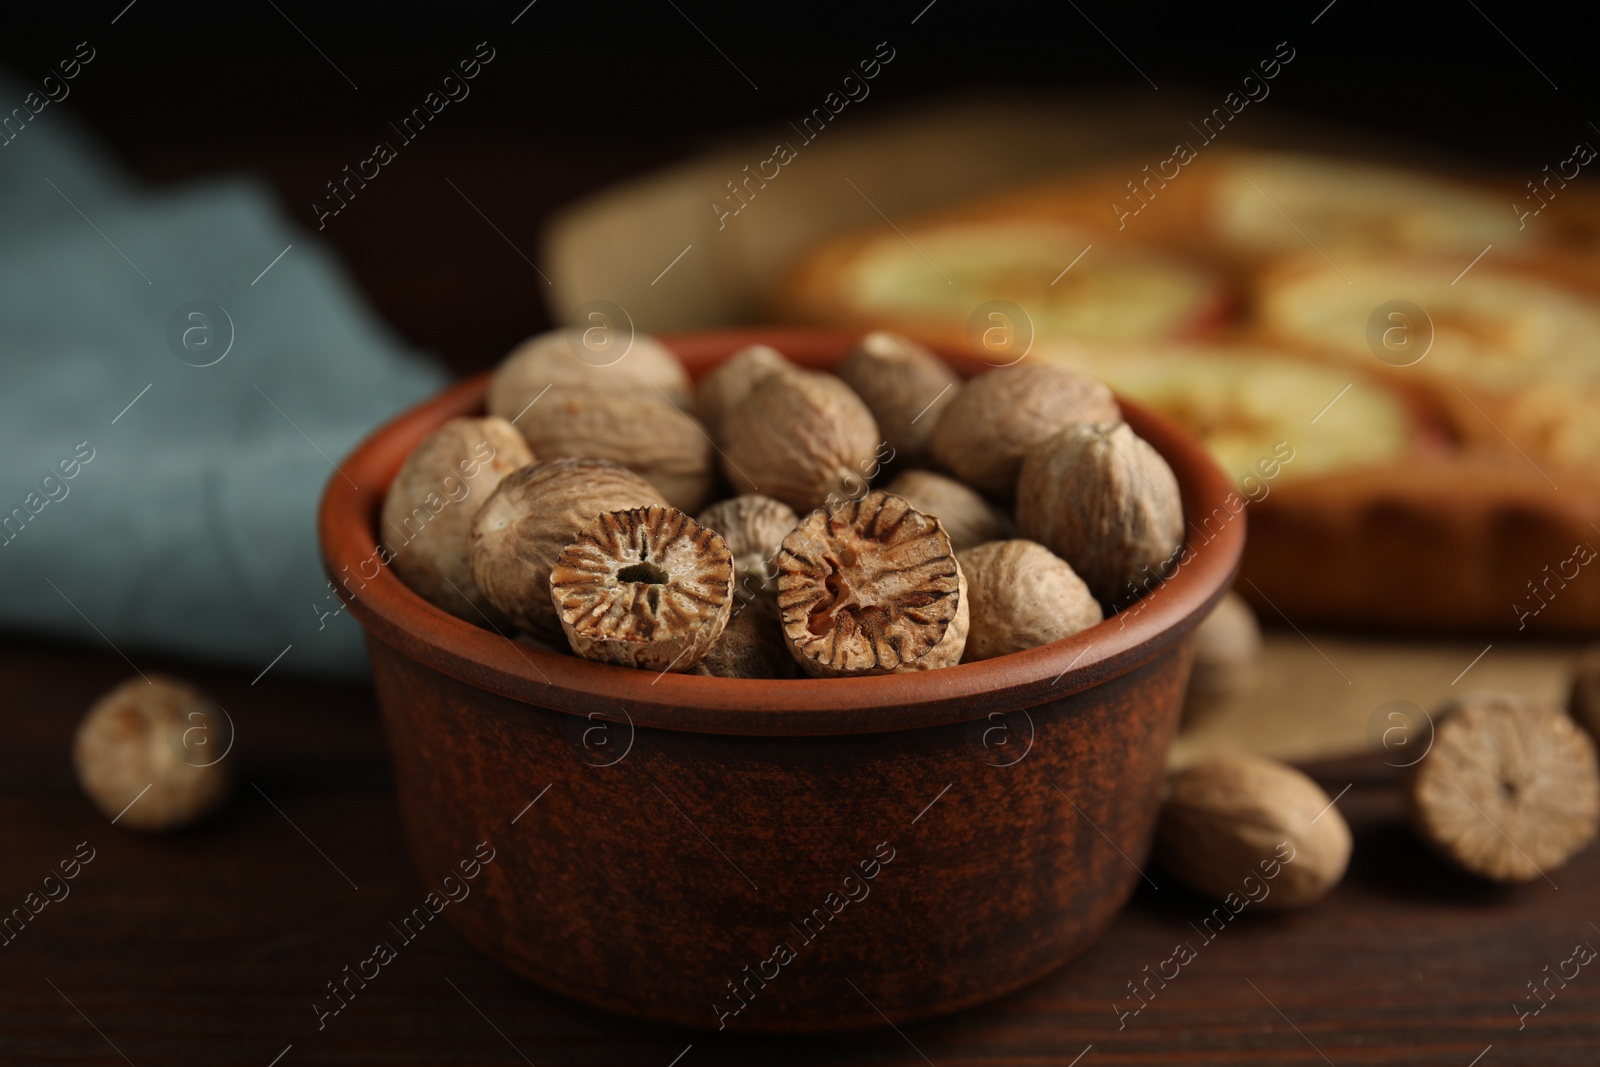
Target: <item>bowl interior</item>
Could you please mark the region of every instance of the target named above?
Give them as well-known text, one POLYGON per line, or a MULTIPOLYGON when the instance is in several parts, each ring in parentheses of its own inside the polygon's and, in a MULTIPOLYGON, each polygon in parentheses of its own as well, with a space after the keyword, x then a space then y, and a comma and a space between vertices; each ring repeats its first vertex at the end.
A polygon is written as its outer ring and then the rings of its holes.
MULTIPOLYGON (((318 521, 325 567, 338 590, 369 634, 451 677, 525 703, 580 716, 596 713, 662 729, 737 735, 820 735, 889 731, 971 720, 1064 697, 1132 670, 1180 640, 1224 593, 1237 570, 1245 538, 1244 507, 1231 481, 1198 444, 1174 424, 1119 397, 1127 423, 1165 457, 1179 482, 1191 538, 1175 574, 1127 610, 1069 638, 1012 655, 933 671, 848 679, 754 680, 665 674, 615 667, 545 650, 450 615, 414 594, 377 556, 376 530, 385 492, 405 458, 421 439, 451 417, 483 414, 489 373, 459 383, 382 426, 340 464, 347 476, 329 480, 318 521)), ((859 335, 796 328, 720 331, 663 337, 696 378, 746 344, 768 343, 802 365, 822 369, 834 367, 859 335)), ((967 377, 989 368, 970 354, 947 351, 939 353, 967 377)))

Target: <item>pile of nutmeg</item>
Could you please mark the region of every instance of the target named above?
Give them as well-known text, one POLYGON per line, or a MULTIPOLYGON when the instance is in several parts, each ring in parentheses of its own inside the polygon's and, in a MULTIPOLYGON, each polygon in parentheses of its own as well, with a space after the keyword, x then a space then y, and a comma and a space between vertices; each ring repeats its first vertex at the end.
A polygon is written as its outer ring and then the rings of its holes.
POLYGON ((1062 367, 1033 364, 994 369, 965 383, 927 349, 894 333, 870 332, 849 352, 834 375, 800 367, 771 346, 741 348, 693 388, 680 360, 653 338, 636 335, 621 356, 587 347, 581 330, 558 330, 533 338, 502 362, 489 389, 487 418, 453 418, 417 445, 392 483, 382 514, 380 557, 417 593, 464 620, 567 648, 588 659, 643 669, 748 678, 839 677, 925 670, 1004 655, 1063 638, 1095 624, 1157 583, 1182 546, 1184 529, 1177 480, 1161 456, 1126 425, 1108 388, 1062 367))

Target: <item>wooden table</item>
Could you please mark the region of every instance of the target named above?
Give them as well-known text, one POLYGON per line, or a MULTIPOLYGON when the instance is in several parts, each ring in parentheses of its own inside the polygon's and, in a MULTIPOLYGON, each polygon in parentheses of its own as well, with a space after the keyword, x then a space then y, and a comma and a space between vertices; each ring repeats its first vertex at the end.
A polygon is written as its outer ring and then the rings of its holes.
MULTIPOLYGON (((235 799, 212 821, 187 833, 150 838, 109 826, 76 789, 68 757, 72 731, 90 700, 128 674, 116 655, 11 640, 0 653, 0 826, 4 826, 0 908, 13 908, 84 841, 95 851, 62 900, 45 906, 0 952, 0 1064, 478 1064, 640 1064, 658 1067, 764 1063, 931 1064, 1437 1064, 1452 1067, 1600 1063, 1600 967, 1586 967, 1520 1028, 1513 1004, 1536 1006, 1526 983, 1545 980, 1583 940, 1600 947, 1600 848, 1526 887, 1492 888, 1457 877, 1420 849, 1403 825, 1394 770, 1367 758, 1320 764, 1317 775, 1352 824, 1357 846, 1349 877, 1321 907, 1284 917, 1246 911, 1208 941, 1197 929, 1210 908, 1157 871, 1104 938, 1075 962, 1026 991, 947 1019, 832 1039, 761 1040, 622 1020, 534 988, 479 956, 442 923, 430 927, 320 1031, 311 1004, 345 965, 363 958, 428 891, 406 857, 373 699, 368 689, 175 668, 212 692, 237 723, 235 799), (1182 942, 1198 956, 1120 1028, 1117 1010, 1137 1006, 1129 990, 1182 942)), ((531 836, 559 807, 539 805, 517 826, 531 836)), ((163 665, 136 656, 146 673, 163 665)))

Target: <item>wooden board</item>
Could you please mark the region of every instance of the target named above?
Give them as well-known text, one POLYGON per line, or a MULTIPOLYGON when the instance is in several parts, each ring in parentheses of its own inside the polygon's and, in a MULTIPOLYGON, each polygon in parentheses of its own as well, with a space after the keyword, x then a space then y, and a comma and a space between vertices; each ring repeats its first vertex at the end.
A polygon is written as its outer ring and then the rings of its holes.
MULTIPOLYGON (((578 322, 573 312, 591 299, 612 300, 627 309, 636 327, 661 333, 767 320, 767 293, 780 274, 804 251, 831 236, 1014 188, 1046 176, 1133 158, 1131 174, 1156 150, 1170 151, 1171 136, 1210 105, 1179 90, 1158 100, 1112 93, 1087 101, 1040 96, 982 95, 874 115, 798 146, 798 156, 771 182, 753 182, 746 171, 773 153, 771 135, 734 141, 725 147, 592 193, 556 212, 544 229, 540 253, 553 282, 547 301, 554 319, 578 322), (670 262, 677 263, 664 278, 655 273, 670 262)), ((1320 148, 1325 151, 1361 150, 1398 162, 1414 157, 1414 147, 1354 133, 1302 116, 1263 113, 1238 130, 1234 147, 1320 148)))
MULTIPOLYGON (((1393 771, 1369 757, 1321 765, 1318 776, 1353 824, 1356 856, 1346 882, 1317 909, 1287 916, 1246 911, 1203 932, 1211 908, 1157 871, 1101 941, 1071 965, 1012 997, 942 1020, 831 1039, 759 1040, 631 1022, 575 1004, 519 981, 475 953, 442 923, 427 929, 320 1030, 311 1004, 345 965, 357 963, 428 890, 406 859, 375 710, 367 690, 177 668, 212 692, 236 720, 239 787, 231 804, 206 826, 176 836, 144 837, 107 825, 75 788, 67 756, 73 727, 91 699, 129 673, 114 654, 11 642, 0 651, 0 681, 8 706, 0 721, 0 907, 13 908, 84 841, 95 851, 62 900, 48 905, 0 950, 0 1064, 519 1064, 558 1065, 873 1064, 999 1065, 1280 1064, 1594 1065, 1600 1041, 1600 974, 1584 969, 1520 1027, 1512 1005, 1538 1006, 1526 987, 1562 965, 1580 941, 1600 946, 1600 849, 1523 888, 1491 888, 1457 877, 1421 849, 1402 825, 1393 771), (1181 942, 1197 956, 1162 988, 1145 970, 1158 971, 1181 942), (1150 990, 1137 1015, 1118 1015, 1139 1005, 1128 983, 1150 990)), ((1453 646, 1415 658, 1417 685, 1446 684, 1466 661, 1453 646)), ((1314 681, 1308 660, 1288 639, 1268 642, 1283 677, 1314 681)), ((1317 637, 1318 646, 1359 686, 1356 647, 1317 637)), ((541 833, 542 804, 517 825, 529 837, 541 833)), ((1494 651, 1469 673, 1495 678, 1494 651)), ((1400 654, 1365 650, 1372 664, 1400 654)), ((144 671, 173 668, 135 656, 144 671)))
MULTIPOLYGON (((1191 695, 1182 734, 1173 748, 1173 760, 1181 764, 1209 754, 1242 750, 1292 761, 1316 760, 1362 752, 1381 745, 1392 701, 1407 701, 1430 713, 1449 698, 1477 689, 1516 692, 1565 702, 1580 643, 1518 641, 1512 638, 1388 638, 1290 629, 1281 623, 1265 635, 1261 660, 1235 690, 1208 697, 1191 695)), ((1397 752, 1390 762, 1406 762, 1397 752)))

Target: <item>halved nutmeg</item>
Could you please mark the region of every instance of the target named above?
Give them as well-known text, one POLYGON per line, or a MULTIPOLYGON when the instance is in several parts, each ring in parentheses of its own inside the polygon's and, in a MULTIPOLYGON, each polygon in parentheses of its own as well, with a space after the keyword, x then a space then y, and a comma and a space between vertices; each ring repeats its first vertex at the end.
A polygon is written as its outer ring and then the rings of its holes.
POLYGON ((1507 694, 1482 693, 1454 700, 1435 713, 1437 723, 1432 747, 1413 772, 1410 784, 1410 808, 1416 829, 1436 850, 1469 872, 1499 882, 1527 881, 1544 876, 1594 840, 1600 825, 1600 775, 1594 742, 1553 702, 1507 694))
POLYGON ((688 671, 715 642, 727 624, 733 604, 733 557, 722 537, 674 508, 652 506, 602 513, 588 523, 558 557, 550 576, 551 597, 573 650, 587 659, 659 671, 688 671))
POLYGON ((780 616, 788 647, 806 674, 819 677, 883 674, 952 666, 960 661, 970 621, 966 585, 945 530, 937 519, 914 510, 904 499, 878 489, 833 511, 814 510, 784 540, 778 554, 780 616))
POLYGON ((545 460, 522 468, 505 477, 479 509, 473 521, 468 561, 475 584, 499 612, 521 629, 544 640, 560 642, 563 634, 549 594, 550 573, 560 552, 594 516, 606 511, 668 504, 661 492, 639 475, 609 460, 589 458, 545 460))

